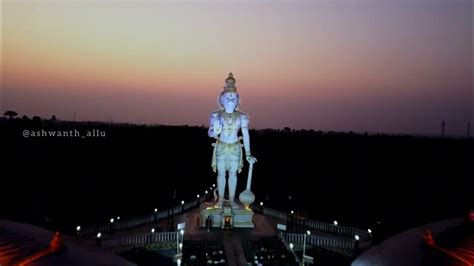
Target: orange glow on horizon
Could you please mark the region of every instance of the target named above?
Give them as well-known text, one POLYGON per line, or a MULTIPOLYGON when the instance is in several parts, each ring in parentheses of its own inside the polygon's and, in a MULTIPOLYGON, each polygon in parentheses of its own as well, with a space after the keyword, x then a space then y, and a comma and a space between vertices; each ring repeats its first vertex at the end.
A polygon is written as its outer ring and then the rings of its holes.
MULTIPOLYGON (((215 108, 214 103, 228 72, 234 72, 245 108, 263 114, 272 108, 260 108, 270 101, 277 107, 273 108, 271 123, 257 120, 261 127, 283 126, 289 123, 281 119, 300 119, 302 111, 306 121, 295 122, 295 127, 316 127, 322 123, 328 128, 352 125, 344 112, 365 111, 352 119, 368 120, 367 116, 387 106, 392 106, 387 116, 395 112, 408 116, 421 102, 431 109, 433 122, 442 119, 439 104, 445 102, 444 113, 452 113, 453 120, 466 120, 473 112, 467 105, 472 87, 472 46, 472 24, 468 0, 453 0, 451 4, 423 1, 408 3, 385 0, 356 4, 351 1, 301 1, 297 3, 278 1, 256 3, 233 1, 204 1, 198 4, 192 2, 146 1, 127 2, 107 1, 73 1, 5 0, 3 6, 2 73, 5 107, 31 114, 40 111, 46 113, 70 113, 85 106, 63 103, 72 99, 72 94, 82 98, 99 98, 121 117, 149 122, 162 118, 163 111, 170 115, 163 121, 170 122, 180 111, 172 106, 197 106, 196 113, 215 108), (57 106, 46 100, 46 94, 57 95, 57 106), (316 122, 302 110, 310 108, 318 118, 316 122), (124 104, 142 116, 122 112, 124 104), (24 95, 38 97, 38 101, 20 99, 24 95), (151 99, 161 108, 147 107, 142 103, 152 104, 151 99), (280 114, 285 109, 292 114, 280 114), (332 121, 323 122, 330 115, 332 121), (127 103, 126 97, 134 99, 127 103)), ((97 114, 99 121, 110 114, 89 111, 87 118, 97 114)), ((196 117, 193 124, 201 124, 201 117, 196 117)), ((185 116, 176 121, 189 122, 185 116)))

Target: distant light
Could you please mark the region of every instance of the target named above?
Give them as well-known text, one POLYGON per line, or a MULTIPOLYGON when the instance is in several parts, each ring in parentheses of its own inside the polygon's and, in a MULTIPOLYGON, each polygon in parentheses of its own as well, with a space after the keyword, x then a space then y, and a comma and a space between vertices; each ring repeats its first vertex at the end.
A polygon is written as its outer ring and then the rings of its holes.
POLYGON ((155 228, 152 228, 151 231, 151 233, 155 233, 155 228))
POLYGON ((97 234, 97 238, 101 238, 102 234, 100 232, 97 234))
POLYGON ((309 234, 310 236, 311 232, 309 230, 306 232, 308 236, 309 234))
POLYGON ((185 200, 181 201, 181 203, 183 206, 185 202, 183 201, 185 200))
POLYGON ((181 264, 181 259, 177 259, 177 265, 180 266, 181 264))
POLYGON ((294 247, 293 243, 290 243, 289 245, 290 249, 293 249, 294 247))
POLYGON ((200 196, 201 195, 197 194, 197 198, 200 198, 200 196))
POLYGON ((260 206, 263 206, 263 202, 260 202, 260 206))
POLYGON ((334 220, 336 221, 333 222, 336 227, 338 225, 338 221, 334 220))
POLYGON ((118 215, 117 220, 120 220, 120 216, 119 217, 118 215))
POLYGON ((370 229, 368 229, 368 233, 372 233, 372 230, 370 229))
POLYGON ((155 208, 154 210, 155 214, 158 210, 159 209, 155 208))
POLYGON ((294 211, 292 209, 291 212, 292 216, 294 213, 294 211))
POLYGON ((110 221, 110 223, 113 223, 114 222, 114 218, 111 218, 110 221))
POLYGON ((205 194, 208 194, 208 191, 206 189, 205 194))
POLYGON ((379 221, 376 223, 381 224, 381 222, 379 221))
POLYGON ((179 248, 182 249, 183 245, 183 243, 179 243, 179 248))
POLYGON ((359 240, 360 239, 359 235, 355 235, 355 240, 359 240))
POLYGON ((180 231, 181 236, 182 235, 184 235, 184 230, 182 228, 180 231))
POLYGON ((213 184, 212 187, 215 187, 215 184, 213 184))
POLYGON ((78 231, 80 231, 81 227, 82 226, 77 226, 76 229, 78 231))

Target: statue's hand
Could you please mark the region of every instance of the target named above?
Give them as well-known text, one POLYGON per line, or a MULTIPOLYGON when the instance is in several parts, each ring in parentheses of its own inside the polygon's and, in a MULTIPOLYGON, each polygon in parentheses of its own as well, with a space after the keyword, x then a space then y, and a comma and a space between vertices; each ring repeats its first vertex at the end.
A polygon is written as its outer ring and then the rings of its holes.
POLYGON ((246 156, 246 160, 247 160, 249 164, 253 164, 257 162, 257 159, 253 156, 246 156))
POLYGON ((222 127, 219 121, 217 119, 215 122, 214 120, 213 126, 213 130, 216 136, 217 136, 221 133, 222 129, 222 127))

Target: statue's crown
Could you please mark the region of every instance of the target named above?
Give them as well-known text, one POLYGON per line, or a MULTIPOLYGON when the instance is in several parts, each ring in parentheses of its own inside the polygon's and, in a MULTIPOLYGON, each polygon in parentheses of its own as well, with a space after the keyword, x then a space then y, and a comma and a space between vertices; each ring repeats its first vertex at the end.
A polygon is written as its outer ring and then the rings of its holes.
POLYGON ((234 78, 232 73, 231 71, 225 81, 226 85, 225 87, 224 85, 224 92, 236 92, 237 88, 238 87, 235 87, 236 80, 234 78))

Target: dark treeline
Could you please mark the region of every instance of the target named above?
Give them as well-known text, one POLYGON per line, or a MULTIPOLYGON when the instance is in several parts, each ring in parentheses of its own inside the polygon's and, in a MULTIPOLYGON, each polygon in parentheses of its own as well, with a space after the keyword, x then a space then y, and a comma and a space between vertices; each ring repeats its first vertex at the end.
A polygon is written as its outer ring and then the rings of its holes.
MULTIPOLYGON (((203 195, 215 181, 215 175, 210 167, 213 141, 207 135, 207 127, 141 125, 104 123, 15 118, 0 120, 2 139, 1 150, 4 157, 0 182, 0 217, 42 224, 49 223, 66 226, 106 221, 112 217, 120 216, 124 217, 152 212, 154 208, 163 208, 203 195), (50 131, 76 131, 85 136, 89 131, 106 137, 22 137, 23 129, 35 132, 50 131)), ((330 222, 337 219, 340 224, 374 228, 380 221, 389 233, 432 221, 461 216, 474 207, 472 169, 474 140, 470 139, 433 138, 311 131, 297 131, 286 128, 282 130, 251 130, 252 153, 259 160, 254 168, 252 189, 257 197, 257 202, 263 201, 265 205, 284 211, 304 211, 313 219, 330 222)), ((247 167, 239 176, 237 193, 244 189, 247 177, 247 167)))

